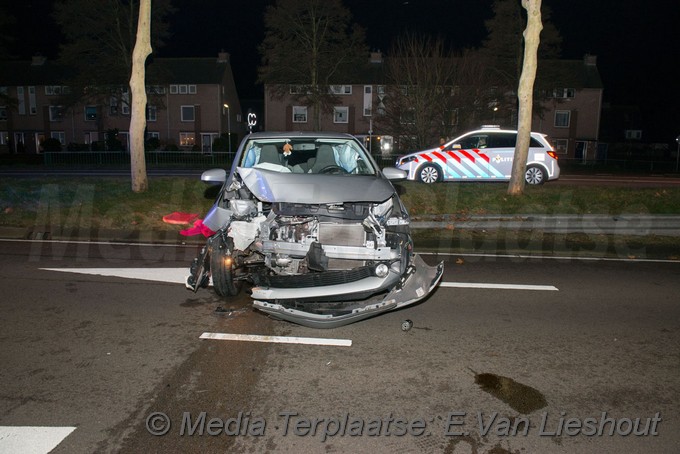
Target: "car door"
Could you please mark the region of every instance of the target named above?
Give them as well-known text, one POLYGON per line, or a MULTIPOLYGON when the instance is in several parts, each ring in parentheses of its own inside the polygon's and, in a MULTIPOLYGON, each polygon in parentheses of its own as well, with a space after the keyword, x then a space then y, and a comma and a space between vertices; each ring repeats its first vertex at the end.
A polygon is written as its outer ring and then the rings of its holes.
POLYGON ((485 149, 488 142, 488 134, 484 133, 480 133, 467 136, 462 138, 443 150, 447 155, 448 161, 447 160, 448 168, 445 172, 445 179, 487 179, 491 177, 489 173, 489 158, 485 149))
POLYGON ((489 157, 489 171, 496 179, 509 179, 511 175, 516 141, 517 136, 516 132, 501 132, 489 135, 489 147, 486 149, 489 157))

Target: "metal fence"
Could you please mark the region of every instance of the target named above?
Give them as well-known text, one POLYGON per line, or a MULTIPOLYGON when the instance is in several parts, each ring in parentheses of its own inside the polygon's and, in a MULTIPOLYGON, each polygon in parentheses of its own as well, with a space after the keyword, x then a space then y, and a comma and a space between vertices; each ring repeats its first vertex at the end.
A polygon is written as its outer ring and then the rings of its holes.
MULTIPOLYGON (((215 167, 227 168, 231 166, 235 152, 213 152, 209 153, 177 151, 147 151, 145 155, 146 165, 150 168, 179 169, 203 169, 215 167)), ((43 164, 48 167, 62 167, 85 168, 94 166, 98 168, 125 169, 130 167, 130 154, 125 151, 88 151, 74 152, 43 152, 43 164)))
MULTIPOLYGON (((130 169, 130 154, 125 151, 61 151, 59 152, 45 152, 39 155, 13 154, 0 154, 0 166, 43 166, 53 168, 88 169, 89 168, 130 169)), ((621 173, 657 174, 661 173, 678 174, 678 161, 674 159, 643 159, 637 158, 594 160, 585 161, 561 158, 559 164, 563 173, 598 173, 602 172, 621 173)), ((205 153, 197 151, 147 151, 145 155, 147 167, 154 169, 174 169, 203 170, 216 167, 230 169, 236 152, 219 152, 205 153)), ((380 168, 395 166, 399 155, 387 155, 373 154, 380 168)))

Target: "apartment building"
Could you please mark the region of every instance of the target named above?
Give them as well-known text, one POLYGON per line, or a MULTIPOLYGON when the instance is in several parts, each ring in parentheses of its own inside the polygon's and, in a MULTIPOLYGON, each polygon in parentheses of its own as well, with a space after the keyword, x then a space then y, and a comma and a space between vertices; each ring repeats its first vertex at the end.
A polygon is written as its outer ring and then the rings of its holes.
MULTIPOLYGON (((63 105, 64 94, 68 94, 69 69, 48 61, 43 57, 34 57, 32 61, 8 61, 0 65, 0 152, 19 153, 40 153, 47 138, 57 139, 65 150, 70 147, 79 149, 99 147, 109 132, 117 130, 120 143, 124 149, 129 149, 129 129, 130 119, 129 88, 121 85, 119 96, 112 96, 104 101, 77 104, 69 107, 63 105)), ((157 138, 162 148, 204 151, 211 151, 215 139, 220 136, 229 137, 236 144, 245 131, 240 105, 227 52, 220 52, 216 58, 154 58, 147 65, 147 75, 154 74, 153 85, 147 84, 148 101, 147 108, 147 138, 157 138)))
MULTIPOLYGON (((559 153, 565 158, 587 160, 594 160, 599 134, 603 87, 597 67, 595 56, 586 55, 583 60, 553 60, 540 62, 539 68, 550 68, 549 82, 552 88, 541 90, 538 99, 542 100, 535 108, 532 129, 547 134, 559 153)), ((385 132, 380 130, 377 113, 386 108, 385 86, 380 83, 385 79, 380 70, 383 61, 380 55, 371 54, 371 70, 364 81, 330 86, 338 102, 331 112, 321 112, 321 130, 344 132, 361 136, 379 136, 385 132)), ((315 113, 313 109, 296 101, 299 89, 293 85, 282 91, 281 86, 265 85, 265 127, 269 130, 313 130, 315 113), (288 93, 281 97, 280 92, 288 93)), ((516 127, 516 109, 501 114, 490 106, 487 114, 481 121, 498 124, 505 127, 516 127)), ((396 149, 397 154, 413 151, 396 149)), ((466 131, 461 127, 458 134, 466 131)), ((466 87, 457 87, 458 91, 466 87)))

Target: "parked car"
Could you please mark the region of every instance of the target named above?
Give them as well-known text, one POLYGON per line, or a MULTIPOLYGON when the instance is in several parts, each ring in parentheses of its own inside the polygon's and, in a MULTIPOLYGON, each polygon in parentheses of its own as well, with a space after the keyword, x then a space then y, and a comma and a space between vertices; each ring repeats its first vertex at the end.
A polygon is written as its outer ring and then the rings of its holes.
POLYGON ((406 178, 405 172, 393 168, 379 169, 363 145, 351 135, 330 133, 293 132, 289 133, 253 133, 244 138, 238 149, 229 176, 222 168, 204 172, 202 180, 222 184, 216 203, 203 220, 203 227, 209 231, 206 245, 191 266, 187 287, 194 291, 208 285, 211 276, 214 292, 226 298, 237 295, 243 284, 250 284, 254 307, 275 317, 311 327, 330 328, 343 325, 417 302, 428 296, 442 276, 443 263, 430 267, 414 252, 409 227, 409 216, 390 181, 406 178))
MULTIPOLYGON (((498 127, 485 127, 481 129, 469 132, 446 143, 440 147, 417 152, 400 157, 397 161, 397 168, 407 172, 407 179, 430 184, 441 181, 501 181, 510 179, 517 135, 516 130, 503 130, 498 127)), ((557 154, 545 135, 537 132, 532 132, 524 180, 530 185, 540 185, 546 181, 558 179, 560 174, 557 154)))

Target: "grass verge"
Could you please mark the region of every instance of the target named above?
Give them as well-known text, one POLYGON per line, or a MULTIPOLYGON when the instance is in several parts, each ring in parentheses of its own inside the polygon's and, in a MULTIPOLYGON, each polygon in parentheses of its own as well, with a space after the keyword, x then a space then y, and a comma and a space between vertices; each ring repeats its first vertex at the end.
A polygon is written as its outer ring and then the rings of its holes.
MULTIPOLYGON (((151 177, 148 192, 138 194, 131 192, 129 179, 124 177, 43 177, 26 179, 6 178, 0 183, 0 227, 46 228, 50 230, 79 231, 114 229, 176 233, 183 227, 163 223, 162 217, 175 211, 195 213, 201 218, 213 204, 217 189, 191 177, 151 177)), ((506 185, 495 183, 450 183, 427 185, 411 182, 401 182, 396 185, 406 206, 414 219, 451 215, 462 217, 473 215, 554 214, 606 214, 680 214, 680 188, 637 188, 549 185, 528 187, 524 196, 515 198, 505 195, 506 185)), ((680 255, 680 239, 673 237, 592 235, 586 234, 555 234, 538 231, 518 231, 436 230, 414 231, 415 242, 419 250, 434 250, 454 252, 498 252, 512 254, 546 253, 556 255, 640 257, 677 259, 680 255)))

